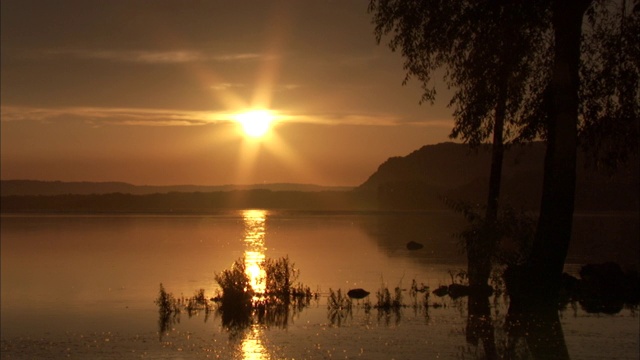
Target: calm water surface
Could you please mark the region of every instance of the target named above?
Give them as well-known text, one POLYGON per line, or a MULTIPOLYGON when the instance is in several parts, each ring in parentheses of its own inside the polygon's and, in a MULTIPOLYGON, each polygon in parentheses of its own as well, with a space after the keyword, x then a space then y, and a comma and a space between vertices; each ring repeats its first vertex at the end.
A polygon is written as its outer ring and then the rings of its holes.
MULTIPOLYGON (((405 359, 420 358, 484 358, 482 345, 467 341, 466 299, 430 298, 430 303, 441 307, 418 308, 408 307, 397 313, 380 313, 357 304, 350 313, 332 317, 328 311, 326 296, 330 289, 366 288, 373 293, 381 286, 408 288, 413 279, 432 288, 452 282, 450 273, 466 268, 464 255, 460 253, 454 234, 464 223, 458 215, 446 212, 428 213, 299 213, 250 210, 198 216, 1 216, 1 308, 2 358, 232 358, 236 359, 323 358, 405 359), (167 333, 159 333, 158 312, 155 303, 160 283, 177 297, 190 297, 201 287, 212 297, 217 291, 213 273, 227 269, 236 260, 244 256, 250 261, 288 256, 300 271, 300 281, 322 295, 304 309, 291 313, 285 325, 252 325, 238 332, 223 327, 217 313, 183 314, 167 333), (412 239, 426 245, 420 251, 408 251, 404 245, 412 239)), ((638 359, 638 316, 629 308, 615 315, 588 314, 578 307, 560 312, 562 328, 568 353, 575 359, 602 358, 638 359)), ((566 270, 576 273, 582 263, 615 260, 625 264, 637 265, 638 239, 638 216, 576 216, 576 233, 566 270)), ((492 308, 497 346, 508 338, 503 325, 506 307, 499 297, 492 308)), ((520 345, 523 358, 527 357, 526 345, 520 345)))

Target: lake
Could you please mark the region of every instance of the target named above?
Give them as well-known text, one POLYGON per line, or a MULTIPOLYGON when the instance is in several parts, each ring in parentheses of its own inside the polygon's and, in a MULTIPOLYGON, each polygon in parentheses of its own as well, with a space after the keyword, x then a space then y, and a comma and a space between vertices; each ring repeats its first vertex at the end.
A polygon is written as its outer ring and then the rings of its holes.
MULTIPOLYGON (((2 359, 66 358, 85 359, 159 358, 288 359, 359 358, 368 359, 408 359, 421 358, 468 359, 485 358, 482 342, 470 340, 466 298, 429 296, 428 307, 412 305, 407 292, 402 296, 408 306, 388 312, 366 307, 364 301, 355 301, 350 311, 335 313, 326 309, 329 290, 369 289, 372 303, 380 286, 408 289, 414 279, 433 288, 451 283, 452 276, 467 266, 454 234, 465 225, 460 215, 449 212, 393 213, 367 212, 299 212, 247 210, 203 215, 1 215, 1 303, 2 359), (305 306, 289 311, 284 322, 256 323, 234 330, 224 326, 217 311, 180 314, 166 331, 160 331, 158 308, 154 303, 161 284, 177 298, 190 297, 203 288, 209 298, 218 292, 214 276, 242 257, 253 261, 288 256, 300 272, 299 280, 320 295, 305 306), (406 250, 408 241, 420 242, 425 247, 415 251, 406 250)), ((587 313, 577 303, 560 312, 561 336, 572 359, 639 358, 639 324, 637 308, 626 308, 613 315, 587 313)), ((565 269, 576 276, 582 263, 616 261, 625 266, 638 266, 638 213, 634 214, 582 214, 575 217, 574 237, 565 269)), ((491 299, 491 328, 499 354, 511 349, 517 358, 532 358, 525 343, 511 337, 505 324, 506 304, 502 296, 491 299)))

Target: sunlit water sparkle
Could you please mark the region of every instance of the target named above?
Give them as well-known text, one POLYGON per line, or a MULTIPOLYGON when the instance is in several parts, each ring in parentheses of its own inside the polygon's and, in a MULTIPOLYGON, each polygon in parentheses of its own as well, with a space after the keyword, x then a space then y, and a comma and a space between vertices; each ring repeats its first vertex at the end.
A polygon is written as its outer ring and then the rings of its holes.
POLYGON ((246 248, 244 255, 246 270, 252 288, 255 293, 260 294, 264 293, 266 289, 266 273, 262 266, 266 258, 265 252, 267 249, 265 245, 265 240, 266 230, 265 226, 267 214, 267 210, 246 210, 242 213, 245 230, 244 237, 244 241, 246 248))
MULTIPOLYGON (((119 359, 150 358, 180 359, 203 358, 240 359, 320 359, 324 358, 401 359, 425 358, 474 359, 483 357, 482 348, 466 342, 467 321, 465 299, 431 298, 442 306, 422 311, 407 308, 397 313, 366 312, 361 306, 335 323, 329 316, 325 296, 311 303, 309 307, 290 316, 285 327, 254 324, 234 334, 220 325, 219 313, 183 315, 163 336, 158 335, 158 308, 153 304, 160 282, 178 297, 188 297, 202 287, 211 296, 217 291, 212 275, 250 252, 258 253, 254 263, 288 255, 301 270, 300 280, 325 294, 330 289, 362 287, 374 293, 381 285, 409 287, 412 278, 433 288, 450 282, 449 270, 464 269, 464 260, 452 236, 462 222, 450 214, 324 214, 245 211, 201 216, 3 216, 1 230, 2 359, 66 358, 119 359), (425 243, 425 248, 418 252, 407 251, 404 244, 411 240, 425 243)), ((635 310, 626 309, 615 315, 588 314, 578 306, 561 312, 560 320, 569 354, 574 359, 607 358, 638 359, 638 317, 635 310)), ((603 246, 600 240, 607 235, 607 218, 577 220, 576 227, 588 236, 571 244, 588 244, 585 251, 575 247, 570 251, 567 269, 575 275, 582 261, 605 261, 611 258, 626 263, 636 260, 637 249, 614 243, 628 235, 637 240, 637 217, 615 220, 616 237, 603 246)), ((495 324, 496 343, 507 339, 504 324, 505 306, 497 305, 491 309, 495 324)))

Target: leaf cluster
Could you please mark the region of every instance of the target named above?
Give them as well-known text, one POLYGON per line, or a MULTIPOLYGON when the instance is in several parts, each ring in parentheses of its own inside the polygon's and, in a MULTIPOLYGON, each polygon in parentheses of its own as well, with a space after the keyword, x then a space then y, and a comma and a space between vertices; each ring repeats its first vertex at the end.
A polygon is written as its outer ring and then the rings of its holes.
MULTIPOLYGON (((390 49, 401 53, 405 72, 403 84, 413 78, 420 82, 423 90, 421 102, 433 102, 436 97, 436 84, 441 76, 447 87, 454 90, 449 106, 454 110, 455 125, 450 135, 474 146, 486 141, 494 130, 496 114, 503 113, 505 118, 504 143, 546 139, 549 121, 555 110, 551 70, 555 66, 553 11, 564 11, 564 0, 500 0, 494 1, 454 0, 371 0, 369 6, 376 39, 379 43, 387 36, 390 49)), ((597 165, 611 169, 638 156, 640 132, 640 0, 582 0, 587 9, 581 46, 579 128, 581 146, 591 154, 597 165)))
POLYGON ((552 44, 550 26, 539 26, 550 23, 545 1, 428 1, 372 0, 369 7, 375 26, 375 36, 379 43, 385 35, 390 37, 388 44, 393 51, 400 51, 404 59, 405 83, 414 77, 422 84, 423 92, 421 102, 433 102, 436 96, 435 77, 438 73, 444 71, 443 79, 448 87, 456 90, 448 105, 454 108, 455 126, 450 135, 474 146, 483 142, 492 134, 497 104, 502 102, 507 120, 506 138, 528 140, 541 135, 540 110, 544 97, 544 90, 550 76, 549 52, 552 44))
POLYGON ((580 92, 580 111, 581 115, 580 132, 581 146, 590 154, 598 167, 613 170, 619 165, 638 155, 640 131, 640 1, 635 0, 632 5, 630 1, 615 2, 605 1, 596 2, 587 13, 587 27, 582 46, 583 52, 580 73, 583 83, 580 92))

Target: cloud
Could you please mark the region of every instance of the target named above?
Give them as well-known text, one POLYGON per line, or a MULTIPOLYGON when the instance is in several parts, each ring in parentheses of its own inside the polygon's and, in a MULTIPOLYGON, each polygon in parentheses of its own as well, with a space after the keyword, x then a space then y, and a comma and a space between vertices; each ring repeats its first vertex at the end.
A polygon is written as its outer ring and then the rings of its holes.
MULTIPOLYGON (((150 126, 193 126, 229 122, 235 121, 236 112, 212 111, 198 111, 163 109, 125 108, 77 107, 44 108, 15 106, 2 106, 1 111, 2 122, 19 121, 32 121, 49 122, 69 120, 82 120, 95 125, 127 125, 150 126)), ((338 125, 367 126, 399 126, 436 127, 451 128, 452 120, 432 120, 408 119, 392 114, 373 113, 369 114, 361 113, 326 112, 313 114, 305 113, 291 113, 275 111, 277 122, 325 125, 329 126, 338 125)))
MULTIPOLYGON (((247 87, 247 85, 242 83, 230 83, 224 82, 226 83, 217 83, 210 86, 211 89, 217 91, 224 91, 232 89, 238 89, 247 87)), ((284 84, 280 85, 276 85, 274 89, 275 92, 293 91, 302 87, 302 85, 296 84, 284 84)))
POLYGON ((352 113, 330 112, 325 113, 305 114, 291 114, 282 116, 284 121, 294 123, 301 123, 325 125, 379 126, 405 126, 451 128, 453 124, 452 120, 448 119, 408 119, 395 114, 375 113, 365 114, 367 113, 352 113))
POLYGON ((1 112, 2 122, 15 121, 33 121, 50 122, 68 119, 79 119, 94 123, 107 124, 160 126, 175 126, 202 125, 233 120, 233 114, 220 112, 175 110, 163 109, 117 108, 77 107, 47 108, 22 107, 17 106, 3 106, 1 112))
POLYGON ((243 88, 247 85, 239 83, 238 83, 219 83, 212 85, 210 88, 217 91, 221 91, 228 90, 234 88, 243 88))
POLYGON ((296 84, 285 84, 277 86, 276 91, 288 91, 295 90, 302 87, 302 85, 296 84))
POLYGON ((162 51, 134 50, 125 51, 111 50, 49 50, 44 52, 51 56, 67 55, 78 58, 103 60, 117 62, 125 62, 155 64, 172 64, 213 61, 214 62, 225 62, 251 60, 269 58, 270 56, 257 53, 236 53, 210 54, 198 51, 186 50, 162 51))

